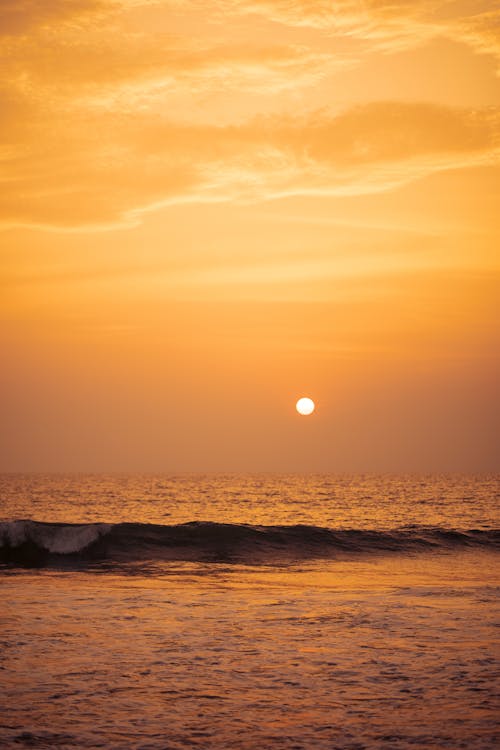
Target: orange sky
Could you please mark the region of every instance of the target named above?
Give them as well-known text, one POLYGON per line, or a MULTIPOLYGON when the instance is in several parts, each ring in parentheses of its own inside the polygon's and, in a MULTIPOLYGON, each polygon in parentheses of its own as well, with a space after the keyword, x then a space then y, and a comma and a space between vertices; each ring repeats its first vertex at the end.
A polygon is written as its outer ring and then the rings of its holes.
POLYGON ((500 232, 500 12, 491 1, 462 0, 3 0, 1 11, 1 148, 3 188, 0 196, 2 403, 0 469, 17 471, 494 471, 498 448, 498 291, 500 232), (309 418, 296 416, 293 403, 302 394, 316 399, 318 411, 309 418))

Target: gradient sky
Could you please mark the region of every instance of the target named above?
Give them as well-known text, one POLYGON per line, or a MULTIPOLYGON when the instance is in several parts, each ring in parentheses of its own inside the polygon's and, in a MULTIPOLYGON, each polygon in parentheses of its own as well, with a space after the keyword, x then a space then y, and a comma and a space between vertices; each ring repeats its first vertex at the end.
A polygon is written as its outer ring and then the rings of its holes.
POLYGON ((500 12, 490 0, 44 0, 3 0, 0 12, 2 180, 0 203, 1 313, 1 470, 19 471, 495 471, 499 452, 498 286, 500 234, 500 12), (314 398, 318 409, 310 418, 296 415, 293 404, 302 394, 314 398))

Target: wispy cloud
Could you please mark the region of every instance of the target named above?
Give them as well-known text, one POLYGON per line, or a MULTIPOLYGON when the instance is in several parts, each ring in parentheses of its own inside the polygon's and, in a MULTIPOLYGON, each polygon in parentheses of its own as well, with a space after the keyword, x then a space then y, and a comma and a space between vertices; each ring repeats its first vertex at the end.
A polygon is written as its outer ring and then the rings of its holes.
POLYGON ((447 0, 363 0, 339 0, 335 3, 328 0, 216 0, 220 13, 257 14, 281 25, 312 28, 332 36, 346 36, 366 42, 368 46, 379 51, 393 52, 415 47, 426 43, 435 38, 444 37, 467 44, 478 53, 491 54, 500 60, 500 11, 485 0, 473 4, 457 2, 451 3, 447 0))
POLYGON ((461 18, 448 22, 447 29, 450 37, 469 45, 478 53, 491 55, 497 60, 498 68, 498 74, 500 74, 500 9, 496 9, 461 18))
POLYGON ((340 110, 331 76, 356 60, 334 44, 312 43, 308 36, 243 35, 239 40, 220 33, 222 18, 262 17, 269 27, 310 28, 321 36, 365 39, 377 45, 410 45, 436 34, 450 34, 481 52, 497 54, 498 13, 479 6, 475 14, 446 15, 447 3, 371 0, 366 2, 313 0, 221 0, 209 5, 192 0, 160 3, 148 0, 50 0, 44 2, 7 0, 2 4, 4 41, 0 57, 5 79, 0 92, 0 153, 3 189, 0 204, 0 222, 7 226, 92 227, 137 222, 141 213, 172 201, 257 201, 292 195, 358 195, 386 191, 440 170, 499 163, 499 108, 453 108, 425 103, 385 101, 340 110), (124 23, 130 13, 163 13, 167 7, 177 14, 188 9, 210 22, 211 35, 190 36, 156 27, 151 17, 146 25, 124 23), (287 106, 272 116, 256 116, 263 98, 272 101, 276 94, 287 95, 287 106), (319 82, 330 97, 323 112, 314 111, 302 92, 310 93, 319 82), (198 107, 197 117, 183 119, 175 105, 183 98, 198 107), (233 117, 220 116, 238 96, 244 102, 233 117), (205 104, 220 97, 214 112, 205 104))
POLYGON ((326 52, 312 50, 301 44, 212 44, 165 34, 138 35, 127 38, 108 38, 106 32, 94 32, 88 36, 78 34, 55 38, 45 32, 28 41, 24 38, 10 42, 0 54, 6 79, 19 89, 48 98, 85 100, 115 106, 126 96, 141 96, 144 103, 150 103, 152 97, 162 96, 185 88, 192 94, 214 90, 233 91, 243 87, 248 91, 274 92, 311 84, 353 63, 348 58, 326 52))
MULTIPOLYGON (((471 111, 429 105, 387 102, 358 106, 336 117, 319 113, 296 118, 286 117, 259 118, 238 126, 188 126, 138 113, 123 116, 112 112, 84 113, 78 121, 74 113, 62 113, 57 122, 42 113, 25 133, 9 132, 3 160, 3 181, 9 186, 0 204, 0 214, 4 223, 32 223, 53 226, 78 226, 132 221, 142 211, 162 203, 192 200, 202 201, 225 200, 259 201, 285 195, 315 194, 350 195, 384 191, 439 170, 497 162, 498 158, 500 112, 494 108, 471 111)), ((22 101, 9 102, 15 113, 24 105, 22 101)))
POLYGON ((111 0, 42 0, 2 0, 0 32, 0 36, 21 36, 40 28, 51 28, 55 26, 59 27, 83 22, 90 18, 95 19, 96 15, 107 14, 118 4, 111 0))

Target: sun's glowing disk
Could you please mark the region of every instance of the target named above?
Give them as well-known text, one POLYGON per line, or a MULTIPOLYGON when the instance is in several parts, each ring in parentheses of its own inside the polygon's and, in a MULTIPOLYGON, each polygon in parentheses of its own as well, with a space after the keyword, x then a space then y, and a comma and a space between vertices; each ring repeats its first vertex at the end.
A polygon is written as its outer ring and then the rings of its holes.
POLYGON ((315 407, 313 400, 307 397, 302 397, 297 401, 296 405, 296 409, 298 413, 305 416, 310 414, 314 411, 315 407))

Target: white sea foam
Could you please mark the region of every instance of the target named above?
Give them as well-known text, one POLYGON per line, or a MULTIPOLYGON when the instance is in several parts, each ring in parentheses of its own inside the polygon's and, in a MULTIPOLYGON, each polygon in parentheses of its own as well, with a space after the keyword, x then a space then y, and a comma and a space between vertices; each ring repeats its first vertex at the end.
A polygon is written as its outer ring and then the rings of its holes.
POLYGON ((2 546, 18 547, 26 542, 32 542, 49 553, 64 554, 76 553, 84 550, 112 528, 111 524, 60 525, 54 524, 43 524, 28 520, 17 520, 13 521, 0 523, 0 542, 2 546))

